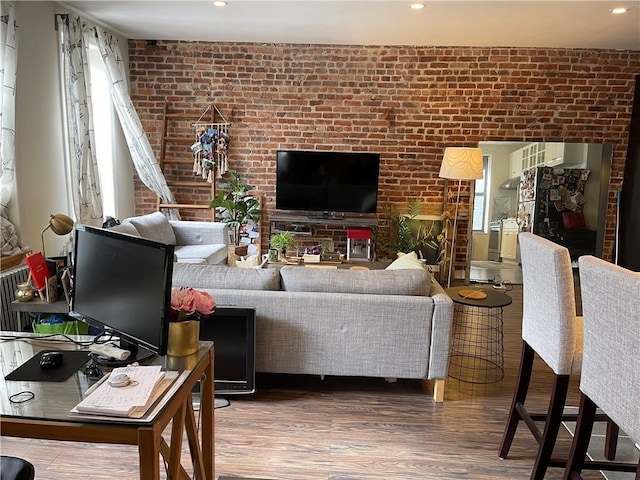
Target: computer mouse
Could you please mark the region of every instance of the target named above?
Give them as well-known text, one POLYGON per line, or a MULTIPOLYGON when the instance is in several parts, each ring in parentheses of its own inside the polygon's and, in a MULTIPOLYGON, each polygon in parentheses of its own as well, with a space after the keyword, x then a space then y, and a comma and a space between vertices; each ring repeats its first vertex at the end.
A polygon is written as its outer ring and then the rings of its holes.
POLYGON ((40 367, 43 369, 52 369, 56 368, 62 364, 63 358, 63 353, 59 351, 51 351, 42 353, 40 360, 40 367))

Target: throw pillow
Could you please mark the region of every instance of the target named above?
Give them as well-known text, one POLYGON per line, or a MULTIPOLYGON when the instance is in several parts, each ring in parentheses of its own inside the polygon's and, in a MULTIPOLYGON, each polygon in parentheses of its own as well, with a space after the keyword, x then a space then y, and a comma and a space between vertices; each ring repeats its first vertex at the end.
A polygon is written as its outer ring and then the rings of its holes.
POLYGON ((162 243, 170 245, 176 245, 176 238, 173 230, 166 216, 161 212, 156 212, 149 214, 130 218, 124 221, 132 223, 142 237, 162 243))
POLYGON ((130 235, 136 236, 140 236, 138 232, 133 225, 134 224, 128 223, 122 223, 109 228, 110 231, 113 231, 130 235))
POLYGON ((218 265, 208 265, 184 263, 175 263, 173 267, 173 287, 190 286, 195 288, 210 289, 259 290, 280 290, 280 274, 277 268, 262 269, 258 268, 241 268, 218 265))
POLYGON ((397 295, 428 296, 431 288, 431 276, 427 269, 405 271, 395 270, 361 270, 313 268, 303 268, 296 266, 283 266, 280 270, 282 282, 282 289, 291 292, 316 292, 354 294, 397 295))
POLYGON ((586 228, 586 224, 583 212, 562 212, 563 225, 565 229, 582 229, 586 228))
POLYGON ((392 262, 389 266, 386 267, 387 270, 402 269, 426 269, 426 267, 418 258, 416 252, 412 252, 407 254, 400 252, 398 254, 398 258, 392 262))

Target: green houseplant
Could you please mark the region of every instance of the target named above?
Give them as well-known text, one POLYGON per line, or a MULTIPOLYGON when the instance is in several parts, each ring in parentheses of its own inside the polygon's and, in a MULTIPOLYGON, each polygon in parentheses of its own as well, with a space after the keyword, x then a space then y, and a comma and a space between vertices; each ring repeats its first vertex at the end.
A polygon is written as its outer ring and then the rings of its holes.
POLYGON ((417 218, 421 211, 422 201, 413 199, 409 203, 403 212, 388 210, 389 228, 386 236, 378 239, 383 250, 393 257, 399 252, 407 253, 416 252, 420 258, 425 258, 428 264, 437 264, 443 252, 442 245, 444 239, 442 233, 442 220, 423 220, 417 218))
POLYGON ((235 170, 228 170, 218 185, 220 190, 210 203, 210 208, 214 208, 220 216, 220 221, 228 224, 232 230, 234 245, 239 245, 240 239, 239 228, 252 222, 257 223, 262 214, 259 200, 247 192, 255 188, 247 183, 245 175, 241 174, 235 170))
POLYGON ((285 255, 287 251, 292 249, 296 247, 297 243, 292 233, 288 232, 279 232, 271 237, 270 242, 271 247, 278 250, 279 254, 283 256, 285 255))

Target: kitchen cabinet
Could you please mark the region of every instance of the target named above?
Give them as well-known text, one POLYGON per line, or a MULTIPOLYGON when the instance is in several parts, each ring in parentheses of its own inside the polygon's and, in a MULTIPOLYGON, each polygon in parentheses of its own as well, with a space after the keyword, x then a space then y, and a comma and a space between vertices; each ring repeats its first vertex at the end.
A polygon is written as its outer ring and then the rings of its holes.
POLYGON ((567 144, 559 142, 548 142, 545 152, 545 166, 555 167, 561 165, 568 168, 586 168, 586 163, 584 159, 584 146, 580 144, 567 144))
POLYGON ((520 176, 522 169, 521 165, 522 159, 522 150, 520 149, 510 153, 510 169, 509 178, 512 178, 520 176))
POLYGON ((560 142, 548 142, 545 152, 545 166, 549 166, 552 167, 557 166, 563 163, 564 151, 564 144, 560 142))
POLYGON ((502 227, 502 235, 500 249, 500 257, 507 260, 516 261, 517 259, 517 240, 519 229, 516 219, 504 219, 502 227))
POLYGON ((529 144, 515 151, 510 154, 510 175, 512 178, 521 174, 521 172, 535 167, 545 165, 545 142, 538 142, 529 144))

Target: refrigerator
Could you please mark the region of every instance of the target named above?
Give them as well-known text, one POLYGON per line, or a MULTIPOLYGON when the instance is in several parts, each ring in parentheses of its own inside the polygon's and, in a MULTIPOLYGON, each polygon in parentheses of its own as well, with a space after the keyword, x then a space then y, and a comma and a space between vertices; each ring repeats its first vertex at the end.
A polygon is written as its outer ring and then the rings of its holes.
POLYGON ((584 189, 590 173, 589 169, 561 169, 557 170, 552 167, 535 167, 522 172, 518 194, 518 220, 520 231, 530 232, 550 238, 555 237, 559 229, 563 229, 563 212, 581 212, 585 201, 584 189))

